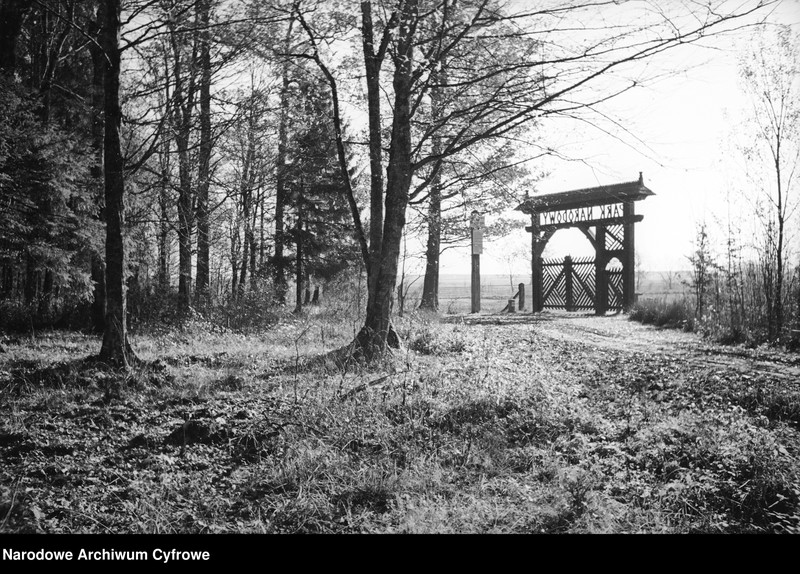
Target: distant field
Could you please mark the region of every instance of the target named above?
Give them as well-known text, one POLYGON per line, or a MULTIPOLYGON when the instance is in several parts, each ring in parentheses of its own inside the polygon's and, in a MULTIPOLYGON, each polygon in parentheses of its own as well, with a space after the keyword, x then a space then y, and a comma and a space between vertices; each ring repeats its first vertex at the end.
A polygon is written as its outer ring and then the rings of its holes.
MULTIPOLYGON (((525 283, 526 301, 526 308, 530 309, 531 280, 529 275, 514 275, 512 279, 507 275, 482 275, 481 282, 481 312, 486 313, 499 312, 505 307, 507 300, 515 294, 519 283, 525 283)), ((690 289, 682 282, 688 279, 688 272, 646 272, 641 275, 637 289, 640 298, 673 300, 683 295, 690 289)), ((470 274, 444 274, 440 276, 439 294, 440 310, 444 313, 453 314, 470 312, 471 291, 470 274)), ((407 310, 418 306, 421 295, 423 280, 422 276, 411 276, 406 278, 406 284, 410 284, 406 306, 407 310)))

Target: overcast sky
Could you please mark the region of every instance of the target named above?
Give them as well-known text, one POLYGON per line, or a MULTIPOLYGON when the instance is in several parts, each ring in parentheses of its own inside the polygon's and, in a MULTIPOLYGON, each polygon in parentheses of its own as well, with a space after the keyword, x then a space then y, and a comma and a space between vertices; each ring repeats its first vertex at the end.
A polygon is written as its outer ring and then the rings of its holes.
MULTIPOLYGON (((708 43, 714 48, 695 46, 682 47, 657 61, 661 69, 682 71, 650 85, 633 90, 614 100, 603 109, 626 128, 628 133, 618 129, 611 135, 576 121, 553 119, 544 126, 556 149, 577 161, 551 160, 544 166, 550 173, 539 185, 540 194, 633 180, 643 171, 645 184, 657 195, 636 204, 637 213, 645 215, 636 230, 636 249, 645 270, 687 269, 697 222, 705 219, 712 227, 714 217, 725 214, 725 190, 731 187, 735 169, 725 148, 730 131, 738 125, 742 109, 749 105, 741 89, 737 60, 743 46, 741 38, 723 37, 708 43)), ((524 244, 529 246, 529 234, 521 231, 510 238, 487 243, 481 266, 483 274, 508 273, 508 264, 501 255, 524 244)), ((591 247, 578 231, 558 231, 544 255, 555 256, 591 254, 591 247)), ((446 250, 441 263, 441 273, 470 273, 469 252, 467 248, 446 250)), ((785 0, 773 13, 770 20, 800 28, 800 1, 785 0)), ((529 273, 530 262, 521 258, 514 266, 522 274, 529 273)))

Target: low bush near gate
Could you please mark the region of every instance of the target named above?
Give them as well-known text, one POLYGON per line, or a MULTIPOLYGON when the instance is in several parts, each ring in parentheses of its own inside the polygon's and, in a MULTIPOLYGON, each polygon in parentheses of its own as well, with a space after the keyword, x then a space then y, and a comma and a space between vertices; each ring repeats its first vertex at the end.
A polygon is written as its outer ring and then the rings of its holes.
POLYGON ((645 299, 637 302, 630 311, 630 320, 662 327, 682 329, 686 331, 693 331, 695 327, 694 315, 689 303, 684 299, 667 302, 663 300, 645 299))

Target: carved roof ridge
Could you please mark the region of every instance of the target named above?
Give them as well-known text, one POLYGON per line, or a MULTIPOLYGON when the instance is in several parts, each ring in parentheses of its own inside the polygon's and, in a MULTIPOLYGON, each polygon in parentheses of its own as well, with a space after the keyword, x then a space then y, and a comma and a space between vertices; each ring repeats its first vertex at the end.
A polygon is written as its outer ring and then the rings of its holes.
POLYGON ((531 196, 515 209, 528 213, 534 210, 538 212, 562 209, 570 209, 595 206, 626 201, 637 201, 656 194, 644 185, 641 171, 638 180, 576 189, 568 191, 531 196))

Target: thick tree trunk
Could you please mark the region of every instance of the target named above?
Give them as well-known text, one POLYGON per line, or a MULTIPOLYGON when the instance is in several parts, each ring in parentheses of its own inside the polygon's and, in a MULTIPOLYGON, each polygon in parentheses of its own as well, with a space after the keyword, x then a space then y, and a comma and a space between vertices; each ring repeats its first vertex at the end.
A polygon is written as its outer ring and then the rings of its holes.
POLYGON ((178 206, 179 278, 178 293, 180 312, 186 312, 192 300, 191 294, 192 282, 192 233, 194 222, 192 184, 192 174, 190 160, 190 141, 195 92, 194 72, 190 64, 184 77, 184 66, 181 42, 172 24, 170 39, 174 61, 174 87, 173 92, 174 100, 175 140, 178 153, 178 170, 179 174, 178 189, 178 206))
POLYGON ((371 1, 361 1, 362 21, 362 43, 366 74, 370 161, 370 215, 368 281, 369 298, 375 293, 376 271, 380 264, 383 229, 383 179, 380 93, 380 71, 384 53, 375 50, 371 6, 371 1))
POLYGON ((0 5, 0 71, 12 74, 16 71, 16 44, 21 30, 24 17, 26 13, 34 3, 29 0, 4 0, 0 5))
POLYGON ((197 209, 197 254, 196 301, 203 306, 208 303, 210 271, 209 212, 210 159, 212 150, 211 131, 211 78, 210 43, 210 0, 201 0, 197 6, 199 23, 203 28, 200 34, 200 66, 201 70, 199 102, 200 106, 200 134, 198 168, 197 209))
MULTIPOLYGON (((98 220, 104 223, 104 185, 103 174, 104 152, 104 129, 105 90, 104 86, 105 60, 102 48, 98 44, 102 43, 101 32, 105 17, 105 3, 99 2, 97 12, 96 21, 91 23, 90 35, 98 42, 89 44, 93 72, 92 79, 91 102, 93 114, 92 123, 92 149, 94 160, 90 169, 98 220)), ((105 325, 105 267, 102 253, 92 249, 90 254, 91 264, 91 277, 93 284, 93 298, 91 306, 91 319, 94 330, 103 333, 105 325)))
POLYGON ((428 222, 428 230, 426 248, 426 264, 420 308, 437 312, 439 306, 438 297, 439 267, 441 247, 441 187, 440 178, 438 174, 431 183, 431 189, 429 197, 428 222))
MULTIPOLYGON (((430 186, 428 213, 428 231, 426 249, 426 266, 420 308, 434 311, 438 310, 439 265, 441 252, 441 223, 442 219, 441 208, 442 198, 441 167, 437 167, 430 186)), ((444 111, 441 90, 437 86, 446 77, 445 62, 442 62, 440 70, 432 72, 431 109, 431 122, 435 125, 440 122, 444 111)), ((432 139, 431 155, 435 157, 442 155, 442 139, 438 130, 432 139)))
POLYGON ((126 299, 124 275, 124 248, 122 232, 124 221, 124 197, 123 160, 120 141, 121 112, 119 98, 120 53, 119 46, 120 22, 120 0, 107 0, 105 19, 102 35, 102 43, 106 57, 104 80, 105 94, 104 164, 106 217, 106 308, 105 327, 100 359, 117 367, 129 367, 136 358, 128 342, 126 318, 126 299))
POLYGON ((394 90, 394 110, 387 176, 385 212, 380 263, 375 271, 374 285, 370 289, 370 299, 364 326, 357 337, 357 345, 369 359, 382 352, 389 346, 397 343, 391 324, 391 312, 407 206, 412 174, 411 149, 411 102, 413 58, 413 41, 417 15, 417 0, 410 0, 406 4, 400 18, 393 84, 394 90))
POLYGON ((45 269, 43 273, 42 293, 38 303, 38 315, 45 321, 49 323, 49 315, 52 308, 52 302, 54 287, 54 279, 52 271, 49 269, 45 269))

